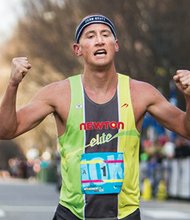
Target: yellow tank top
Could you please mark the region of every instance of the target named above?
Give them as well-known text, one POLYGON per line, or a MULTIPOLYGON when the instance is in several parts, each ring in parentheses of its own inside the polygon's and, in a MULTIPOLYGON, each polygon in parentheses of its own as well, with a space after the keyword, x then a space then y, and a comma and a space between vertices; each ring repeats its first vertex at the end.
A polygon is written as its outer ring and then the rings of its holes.
POLYGON ((139 188, 139 151, 140 135, 136 128, 134 114, 131 99, 129 77, 118 73, 118 84, 117 93, 111 101, 102 106, 92 102, 86 95, 83 88, 80 74, 70 78, 71 94, 71 103, 65 133, 59 137, 61 160, 62 177, 63 181, 60 197, 60 204, 67 208, 71 212, 80 219, 86 219, 90 218, 97 219, 122 219, 135 211, 139 206, 140 191, 139 188), (105 151, 108 146, 110 151, 114 145, 117 148, 113 151, 124 153, 124 178, 121 190, 119 194, 109 195, 111 194, 95 195, 88 195, 82 194, 81 186, 80 165, 81 157, 84 152, 97 152, 105 151), (96 116, 96 109, 103 112, 96 116), (109 214, 108 208, 112 210, 112 214, 109 214), (117 111, 113 115, 112 112, 117 111))

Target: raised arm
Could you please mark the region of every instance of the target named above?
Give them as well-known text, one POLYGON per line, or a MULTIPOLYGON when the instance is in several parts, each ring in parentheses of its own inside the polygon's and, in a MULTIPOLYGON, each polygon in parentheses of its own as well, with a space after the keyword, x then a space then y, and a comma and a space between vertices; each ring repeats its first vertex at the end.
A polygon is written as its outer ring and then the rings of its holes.
POLYGON ((31 101, 29 104, 22 108, 18 111, 16 111, 16 100, 17 92, 19 85, 31 67, 31 65, 28 61, 26 57, 20 57, 12 59, 12 69, 10 79, 2 101, 0 108, 0 139, 10 139, 15 137, 31 129, 37 125, 49 114, 53 111, 53 107, 49 105, 47 98, 47 93, 46 89, 42 89, 31 101))
POLYGON ((186 102, 186 112, 184 122, 186 130, 190 135, 190 71, 186 70, 178 70, 173 78, 175 81, 178 88, 184 95, 186 102))
POLYGON ((186 102, 186 112, 185 112, 174 106, 169 103, 157 90, 153 89, 152 88, 149 92, 149 96, 151 101, 150 103, 151 103, 148 107, 148 112, 149 112, 162 124, 167 128, 178 133, 179 134, 189 139, 190 139, 190 71, 184 70, 179 70, 179 72, 178 70, 173 78, 179 90, 184 94, 186 102))

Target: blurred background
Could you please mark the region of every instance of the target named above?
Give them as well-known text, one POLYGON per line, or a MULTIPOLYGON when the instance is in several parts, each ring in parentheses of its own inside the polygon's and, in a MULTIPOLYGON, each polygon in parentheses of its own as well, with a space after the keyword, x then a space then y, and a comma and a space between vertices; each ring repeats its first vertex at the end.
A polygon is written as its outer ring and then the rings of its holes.
MULTIPOLYGON (((190 15, 189 11, 190 5, 190 0, 103 0, 50 0, 2 0, 0 8, 0 80, 0 99, 2 98, 10 73, 12 58, 16 56, 27 56, 33 67, 21 85, 18 94, 18 108, 27 103, 39 88, 47 84, 81 72, 82 68, 81 61, 76 58, 72 51, 75 29, 80 19, 89 14, 96 13, 101 13, 112 19, 116 26, 120 49, 116 59, 117 71, 129 75, 133 78, 151 83, 160 90, 165 97, 173 104, 185 111, 185 104, 183 96, 177 91, 173 83, 172 78, 177 69, 190 69, 190 15)), ((147 200, 154 198, 164 199, 171 198, 190 199, 190 145, 189 141, 165 129, 147 113, 144 121, 142 133, 140 156, 140 175, 142 199, 147 200)), ((43 182, 55 182, 60 189, 59 158, 55 125, 51 114, 35 129, 11 141, 0 140, 0 178, 33 178, 43 182)))

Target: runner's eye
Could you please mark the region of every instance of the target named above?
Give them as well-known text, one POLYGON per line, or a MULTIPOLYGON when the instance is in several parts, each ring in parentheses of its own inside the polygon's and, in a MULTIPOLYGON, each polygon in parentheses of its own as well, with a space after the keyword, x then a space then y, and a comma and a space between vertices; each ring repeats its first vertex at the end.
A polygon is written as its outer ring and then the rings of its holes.
POLYGON ((106 30, 106 32, 105 30, 102 34, 102 36, 107 37, 109 37, 111 34, 111 32, 106 30))
POLYGON ((105 33, 106 34, 103 34, 104 37, 108 37, 109 35, 105 33))
POLYGON ((94 34, 91 34, 87 35, 87 38, 90 39, 94 37, 94 34))

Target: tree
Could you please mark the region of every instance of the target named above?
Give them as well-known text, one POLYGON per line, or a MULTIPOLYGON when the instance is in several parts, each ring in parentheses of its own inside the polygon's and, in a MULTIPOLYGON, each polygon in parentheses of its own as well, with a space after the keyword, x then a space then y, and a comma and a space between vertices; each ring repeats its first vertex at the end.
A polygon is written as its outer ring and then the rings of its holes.
MULTIPOLYGON (((32 73, 26 79, 29 83, 23 84, 22 89, 31 93, 38 87, 53 81, 61 79, 81 72, 81 60, 77 60, 72 53, 72 44, 74 40, 74 34, 76 26, 81 18, 89 14, 96 13, 101 13, 111 18, 115 23, 120 46, 120 50, 117 56, 116 61, 117 71, 128 74, 134 78, 150 82, 163 92, 169 98, 169 83, 176 69, 181 68, 189 68, 190 58, 189 54, 190 48, 189 40, 190 36, 190 32, 189 28, 190 18, 189 10, 190 5, 190 1, 186 0, 181 0, 179 5, 179 0, 164 0, 160 1, 154 0, 95 0, 56 0, 33 0, 29 1, 25 0, 24 6, 25 15, 21 18, 13 37, 6 46, 6 57, 21 56, 25 55, 29 57, 33 65, 32 73)), ((47 138, 50 142, 52 136, 51 135, 47 138)), ((46 135, 50 130, 45 130, 46 135)), ((183 101, 179 104, 183 107, 183 101)))

